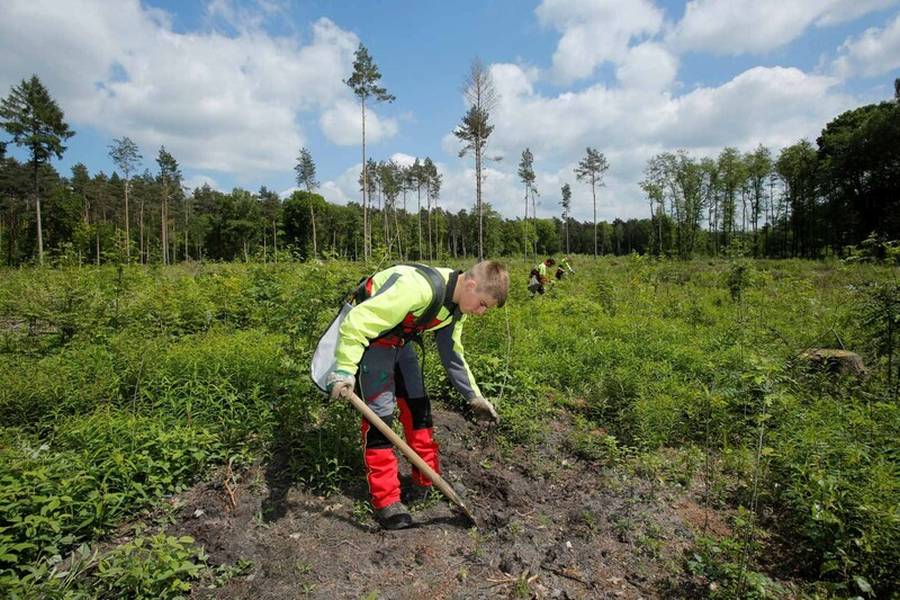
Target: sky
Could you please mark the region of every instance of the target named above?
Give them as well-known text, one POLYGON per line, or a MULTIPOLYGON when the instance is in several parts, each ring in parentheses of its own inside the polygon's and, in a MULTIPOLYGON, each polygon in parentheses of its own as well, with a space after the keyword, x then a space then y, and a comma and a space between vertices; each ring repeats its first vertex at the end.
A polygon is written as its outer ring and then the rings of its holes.
POLYGON ((320 192, 332 203, 360 202, 361 118, 358 101, 346 84, 358 44, 364 44, 382 73, 381 83, 397 100, 367 107, 367 157, 408 164, 416 157, 433 159, 444 178, 439 205, 453 211, 474 206, 475 186, 473 157, 458 157, 460 143, 452 133, 467 109, 461 86, 476 57, 489 69, 499 95, 487 155, 483 198, 508 219, 523 215, 523 186, 516 173, 523 149, 534 153, 539 217, 560 216, 560 186, 571 184, 574 218, 593 219, 591 186, 575 180, 573 170, 589 146, 605 153, 610 165, 597 199, 597 219, 649 217, 649 205, 639 186, 647 160, 660 152, 684 149, 697 158, 716 155, 728 145, 747 153, 762 143, 774 152, 805 138, 813 142, 826 123, 847 109, 893 98, 893 80, 900 76, 900 0, 554 0, 364 1, 206 0, 0 0, 0 97, 34 73, 41 78, 76 133, 56 167, 64 176, 80 161, 93 173, 116 170, 108 154, 112 140, 126 136, 137 142, 143 157, 141 169, 158 170, 155 160, 162 145, 176 158, 191 189, 206 183, 227 193, 237 186, 255 192, 263 185, 287 197, 296 187, 294 167, 301 146, 309 149, 317 165, 320 192))

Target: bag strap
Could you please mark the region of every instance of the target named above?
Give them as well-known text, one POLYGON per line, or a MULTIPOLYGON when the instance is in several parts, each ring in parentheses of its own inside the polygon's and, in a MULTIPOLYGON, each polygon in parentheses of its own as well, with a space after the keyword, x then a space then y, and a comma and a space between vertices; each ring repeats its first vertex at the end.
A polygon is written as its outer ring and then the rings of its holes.
MULTIPOLYGON (((418 263, 400 263, 405 266, 412 266, 428 281, 432 292, 432 298, 422 315, 415 320, 415 326, 420 327, 425 326, 435 318, 443 305, 446 292, 446 283, 438 270, 430 266, 418 263)), ((368 299, 368 295, 366 291, 366 283, 370 277, 364 277, 359 282, 356 287, 349 295, 349 299, 360 303, 368 299)))
POLYGON ((446 284, 442 276, 438 270, 430 266, 417 263, 403 263, 415 267, 419 273, 423 275, 429 283, 432 290, 432 300, 421 316, 417 318, 415 322, 417 327, 424 327, 436 317, 443 305, 446 292, 446 284))

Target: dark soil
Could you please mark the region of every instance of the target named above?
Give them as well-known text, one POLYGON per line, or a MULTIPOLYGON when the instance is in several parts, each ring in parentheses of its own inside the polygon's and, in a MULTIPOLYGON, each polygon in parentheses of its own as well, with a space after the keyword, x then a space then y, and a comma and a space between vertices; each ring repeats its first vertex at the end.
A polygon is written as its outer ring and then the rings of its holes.
POLYGON ((704 527, 710 533, 728 533, 721 517, 702 508, 696 495, 617 470, 604 469, 569 454, 564 443, 568 425, 556 422, 542 445, 501 450, 492 437, 457 413, 435 410, 436 436, 441 445, 444 476, 467 487, 467 503, 478 521, 477 529, 445 501, 435 499, 414 507, 415 528, 397 532, 382 532, 368 512, 363 474, 359 474, 360 487, 327 497, 312 495, 299 488, 275 463, 243 473, 235 487, 213 483, 196 486, 176 499, 176 520, 169 533, 193 536, 206 550, 210 566, 235 565, 240 558, 251 563, 241 573, 212 587, 209 581, 195 585, 192 597, 273 599, 298 598, 389 598, 404 599, 461 598, 662 598, 695 596, 703 585, 683 573, 684 554, 704 527))

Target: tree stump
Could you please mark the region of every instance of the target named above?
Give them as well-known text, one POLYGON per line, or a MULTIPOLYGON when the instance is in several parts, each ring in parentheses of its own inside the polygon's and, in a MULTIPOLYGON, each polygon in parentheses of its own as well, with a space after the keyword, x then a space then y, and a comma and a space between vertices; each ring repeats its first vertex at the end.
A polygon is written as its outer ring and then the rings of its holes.
POLYGON ((847 374, 859 377, 867 376, 867 371, 860 355, 854 352, 840 349, 818 348, 813 348, 800 353, 799 358, 807 362, 812 370, 823 371, 836 374, 847 374))

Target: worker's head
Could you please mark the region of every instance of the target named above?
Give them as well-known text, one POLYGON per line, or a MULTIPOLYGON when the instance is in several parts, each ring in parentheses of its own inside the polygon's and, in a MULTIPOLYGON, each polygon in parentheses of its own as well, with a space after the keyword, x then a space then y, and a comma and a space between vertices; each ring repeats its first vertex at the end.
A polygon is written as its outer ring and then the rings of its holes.
POLYGON ((476 264, 461 275, 454 294, 454 299, 463 314, 482 315, 490 308, 503 306, 507 299, 509 284, 509 275, 507 269, 502 263, 491 260, 487 260, 476 264))
POLYGON ((546 266, 551 267, 555 265, 556 264, 554 259, 552 258, 547 258, 544 262, 546 266))

